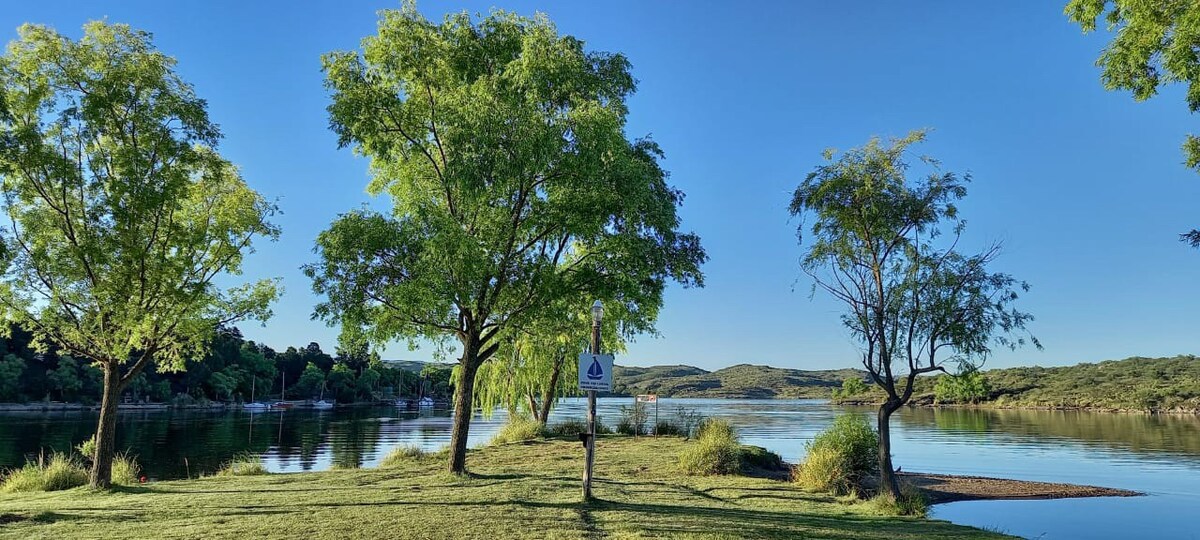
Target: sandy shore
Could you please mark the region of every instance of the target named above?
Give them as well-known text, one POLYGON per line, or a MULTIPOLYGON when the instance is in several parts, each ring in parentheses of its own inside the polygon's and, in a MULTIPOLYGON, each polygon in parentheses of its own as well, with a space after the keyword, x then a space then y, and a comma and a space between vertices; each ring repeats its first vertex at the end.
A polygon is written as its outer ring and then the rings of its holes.
POLYGON ((983 477, 945 475, 921 473, 901 473, 900 478, 921 488, 932 504, 972 500, 1058 499, 1063 498, 1106 497, 1118 497, 1139 496, 1144 494, 1138 492, 1112 488, 1067 484, 1002 479, 983 477))

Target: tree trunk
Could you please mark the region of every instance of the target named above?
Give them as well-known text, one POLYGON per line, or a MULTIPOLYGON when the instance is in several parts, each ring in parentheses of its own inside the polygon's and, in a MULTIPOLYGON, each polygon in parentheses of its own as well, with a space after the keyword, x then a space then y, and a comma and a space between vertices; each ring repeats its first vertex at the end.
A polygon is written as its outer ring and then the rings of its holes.
POLYGON ((104 366, 104 382, 99 421, 95 437, 95 453, 89 479, 89 485, 93 488, 108 488, 111 484, 111 471, 112 463, 115 453, 115 436, 118 405, 121 391, 120 384, 121 377, 119 367, 116 363, 106 362, 104 366))
POLYGON ((878 414, 878 433, 879 437, 878 456, 880 480, 879 492, 888 493, 894 500, 898 500, 900 496, 899 486, 891 458, 890 435, 890 415, 900 407, 890 400, 880 406, 878 414))
POLYGON ((463 355, 461 374, 455 394, 455 405, 454 418, 450 446, 450 457, 449 472, 456 474, 462 474, 466 472, 465 464, 469 426, 473 411, 473 388, 479 364, 477 360, 477 351, 467 347, 463 355))
POLYGON ((549 384, 544 393, 541 406, 540 421, 543 425, 547 424, 549 415, 552 407, 563 362, 563 358, 559 355, 555 360, 552 370, 549 384))

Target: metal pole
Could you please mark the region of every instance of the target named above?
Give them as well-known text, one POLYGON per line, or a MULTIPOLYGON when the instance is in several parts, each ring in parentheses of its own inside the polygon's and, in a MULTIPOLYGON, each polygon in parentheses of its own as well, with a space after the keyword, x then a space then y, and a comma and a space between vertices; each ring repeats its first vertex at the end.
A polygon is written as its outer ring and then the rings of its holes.
MULTIPOLYGON (((592 499, 592 484, 596 427, 595 423, 596 409, 596 391, 588 390, 587 439, 585 447, 585 468, 583 476, 583 497, 586 502, 592 499)), ((600 321, 593 317, 591 348, 591 354, 600 354, 600 321)))

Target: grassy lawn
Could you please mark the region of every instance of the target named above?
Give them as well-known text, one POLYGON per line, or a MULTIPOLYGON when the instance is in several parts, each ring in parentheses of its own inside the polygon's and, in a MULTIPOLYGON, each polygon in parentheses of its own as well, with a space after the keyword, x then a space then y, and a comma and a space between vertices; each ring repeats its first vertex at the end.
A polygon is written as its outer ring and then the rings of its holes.
POLYGON ((859 539, 1002 538, 995 534, 938 521, 874 515, 868 505, 843 503, 828 497, 803 493, 785 482, 751 477, 688 477, 677 474, 676 458, 686 443, 680 439, 612 438, 598 440, 596 502, 586 506, 579 503, 582 448, 574 441, 536 441, 473 450, 468 457, 471 477, 456 477, 442 472, 444 463, 440 456, 414 459, 392 468, 238 477, 212 477, 199 480, 162 482, 111 493, 93 493, 84 488, 52 493, 0 495, 0 538, 479 538, 806 538, 859 539))

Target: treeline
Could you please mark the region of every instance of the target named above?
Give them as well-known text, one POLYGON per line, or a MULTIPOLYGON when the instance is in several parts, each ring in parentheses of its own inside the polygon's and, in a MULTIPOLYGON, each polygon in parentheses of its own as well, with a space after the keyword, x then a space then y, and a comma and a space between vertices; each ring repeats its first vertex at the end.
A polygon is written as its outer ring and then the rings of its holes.
MULTIPOLYGON (((188 362, 186 372, 160 372, 153 363, 130 382, 123 395, 132 401, 189 405, 207 402, 235 402, 271 400, 322 399, 347 403, 423 395, 442 400, 450 395, 451 368, 427 363, 418 370, 391 365, 368 353, 325 352, 317 342, 280 351, 244 338, 236 327, 221 328, 209 343, 204 357, 188 362)), ((31 345, 31 333, 15 327, 10 338, 0 338, 0 402, 60 401, 91 405, 99 402, 103 389, 103 373, 90 362, 53 349, 45 353, 37 353, 31 345)))
MULTIPOLYGON (((969 370, 961 374, 920 377, 915 388, 914 404, 979 404, 1001 407, 1112 410, 1162 412, 1200 412, 1200 359, 1192 354, 1165 358, 1132 357, 1127 359, 1060 367, 1018 367, 981 371, 969 370)), ((882 391, 852 378, 845 382, 843 388, 834 392, 835 401, 847 403, 872 403, 882 400, 882 391)))

